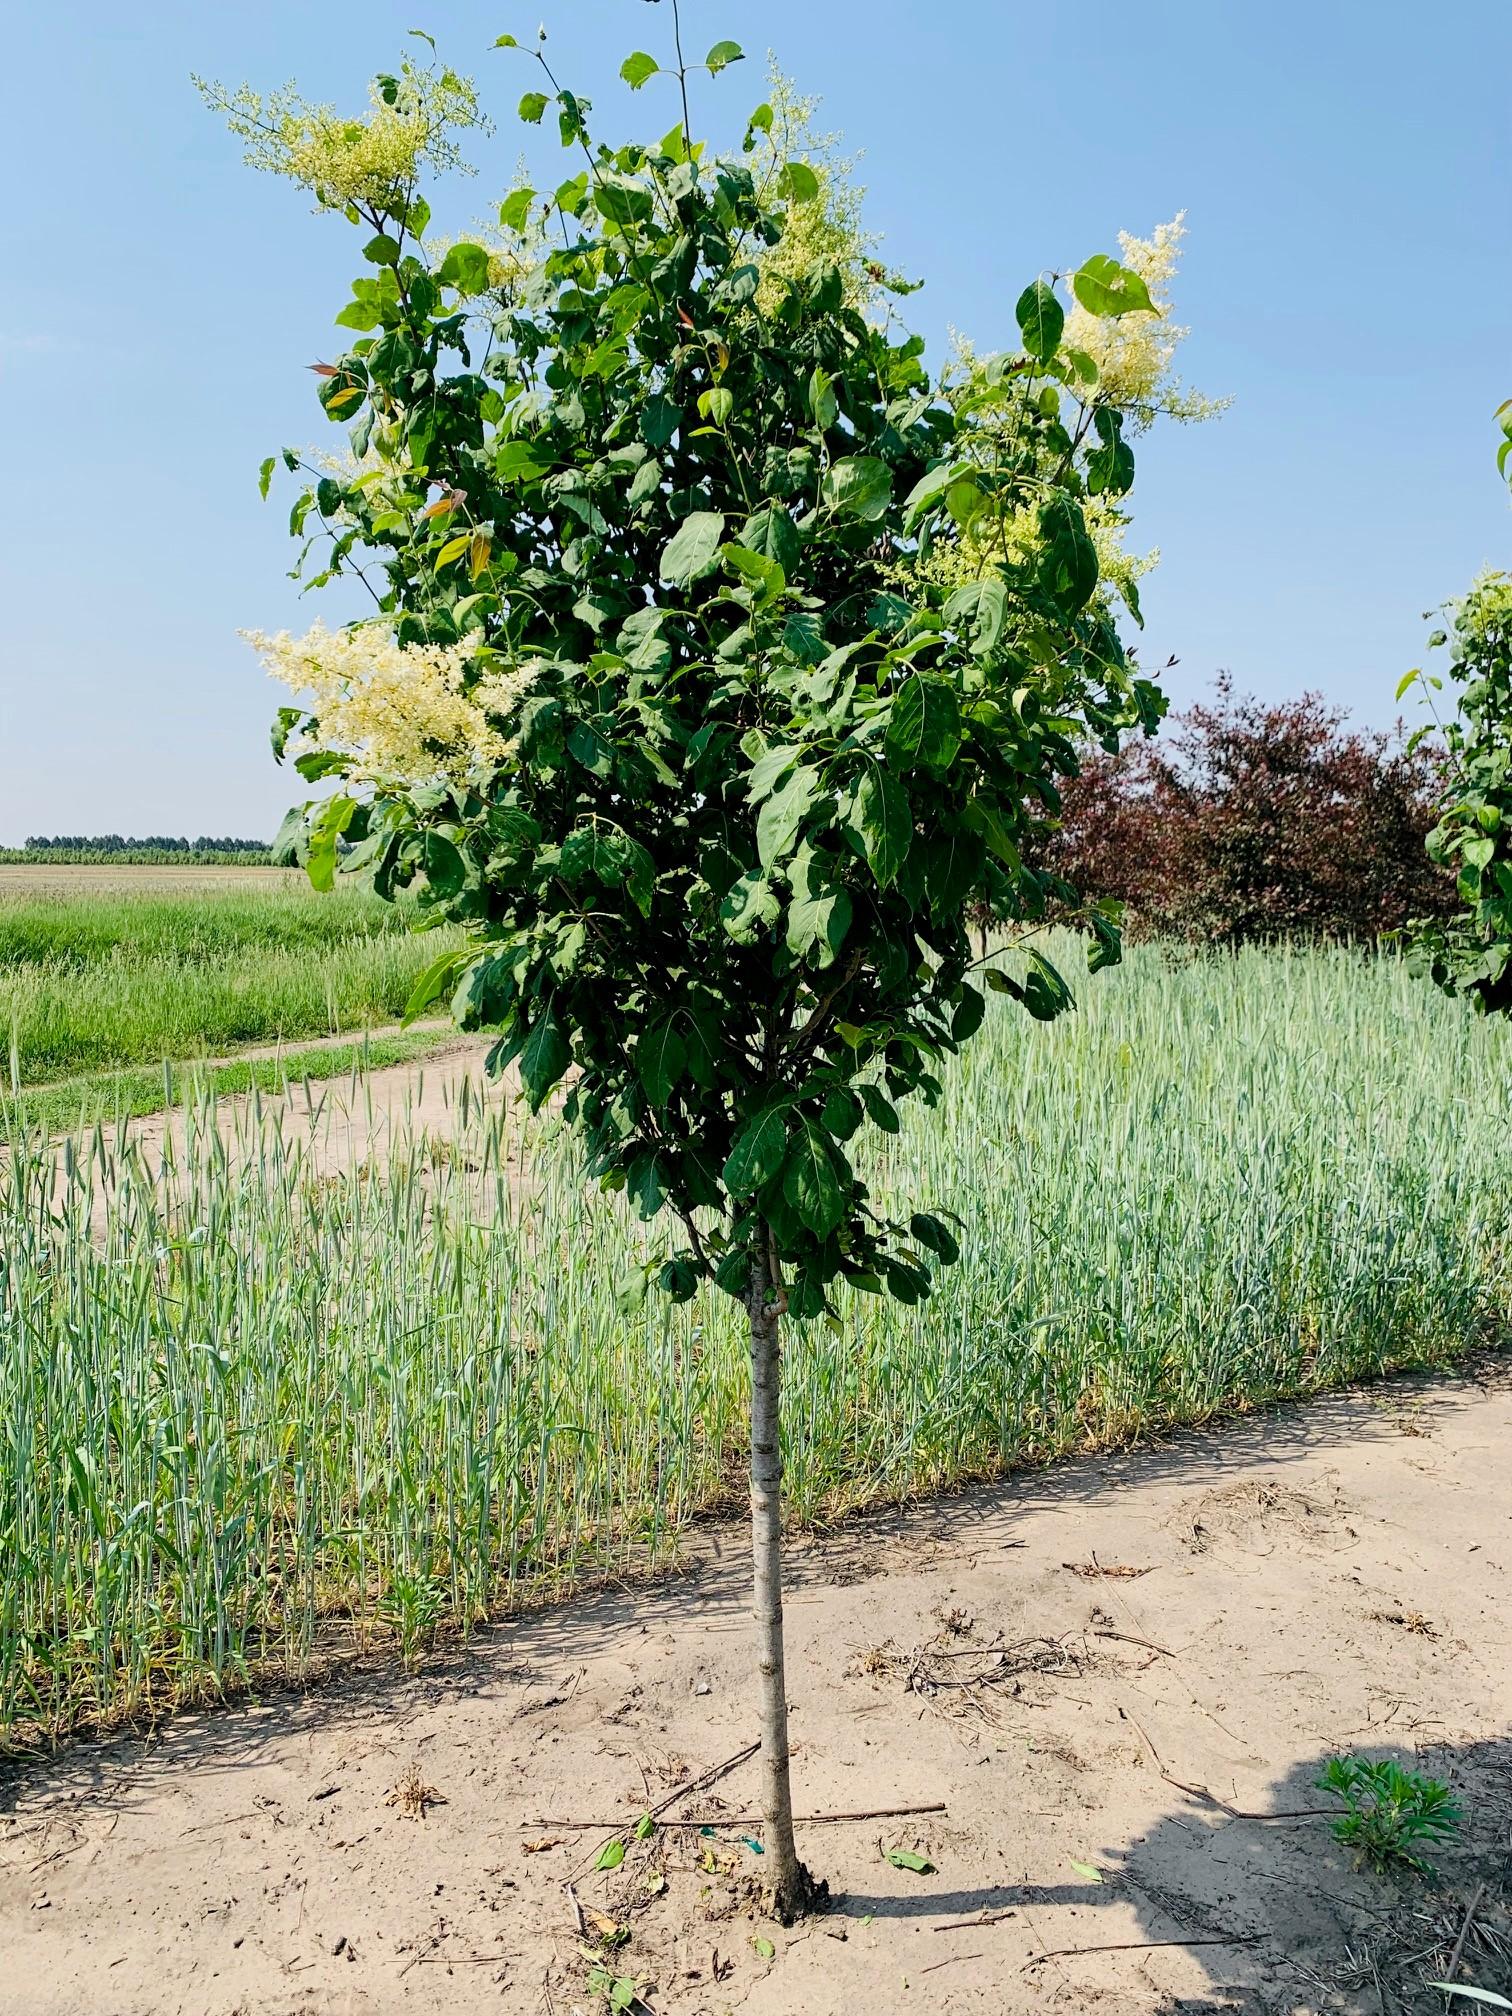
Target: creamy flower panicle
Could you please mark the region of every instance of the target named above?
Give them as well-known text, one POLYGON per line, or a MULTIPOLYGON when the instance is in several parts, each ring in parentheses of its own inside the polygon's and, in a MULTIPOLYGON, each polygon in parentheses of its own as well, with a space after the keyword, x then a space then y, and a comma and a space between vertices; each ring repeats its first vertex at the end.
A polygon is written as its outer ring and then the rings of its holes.
POLYGON ((244 141, 248 164, 285 176, 310 190, 323 209, 385 209, 397 193, 411 189, 423 167, 438 173, 469 170, 454 136, 459 130, 487 129, 472 81, 449 69, 435 70, 404 63, 397 77, 374 80, 365 116, 345 116, 329 105, 308 104, 291 85, 265 95, 244 84, 233 91, 199 78, 193 80, 207 102, 225 117, 231 131, 244 141))
POLYGON ((510 728, 517 706, 539 677, 544 662, 537 658, 509 668, 488 667, 471 679, 468 674, 479 654, 476 639, 452 645, 401 645, 377 623, 332 630, 318 622, 303 637, 242 631, 270 673, 309 706, 313 723, 290 743, 292 753, 313 749, 351 757, 351 778, 360 783, 460 781, 476 768, 496 766, 510 759, 517 742, 510 728))
POLYGON ((1186 422, 1212 418, 1231 402, 1212 398, 1184 386, 1172 371, 1175 355, 1190 329, 1172 321, 1170 287, 1177 273, 1186 230, 1184 210, 1168 222, 1157 225, 1151 237, 1144 240, 1124 231, 1119 234, 1121 263, 1144 281, 1155 309, 1114 318, 1097 317, 1077 303, 1067 313, 1064 340, 1067 349, 1084 351, 1098 367, 1098 388, 1125 412, 1125 433, 1144 431, 1158 414, 1186 422))

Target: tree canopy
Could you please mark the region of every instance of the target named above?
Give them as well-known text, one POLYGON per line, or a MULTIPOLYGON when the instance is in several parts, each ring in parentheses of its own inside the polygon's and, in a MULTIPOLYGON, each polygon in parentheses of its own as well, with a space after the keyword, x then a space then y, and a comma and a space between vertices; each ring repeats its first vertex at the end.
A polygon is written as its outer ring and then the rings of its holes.
MULTIPOLYGON (((1449 653, 1444 673, 1414 669, 1400 682, 1398 697, 1415 685, 1429 701, 1448 684, 1456 704, 1447 722, 1419 730, 1414 742, 1442 732, 1448 756, 1438 822, 1426 840, 1430 858, 1454 870, 1460 907, 1454 916, 1421 920, 1411 936, 1413 961, 1447 992, 1466 995, 1480 1012, 1512 1013, 1512 574, 1488 570, 1442 612, 1447 620, 1429 636, 1429 649, 1449 653)), ((1498 470, 1512 482, 1512 399, 1496 414, 1503 438, 1498 449, 1498 470)))
MULTIPOLYGON (((873 1209, 849 1145, 864 1122, 894 1130, 899 1100, 939 1096, 939 1067, 981 1024, 986 984, 1047 1019, 1072 1004, 1068 983, 1039 949, 977 975, 965 921, 978 905, 1027 924, 1074 893, 1024 859, 1084 741, 1154 728, 1164 702, 1121 645, 1087 516, 1128 493, 1134 451, 1093 356, 1066 333, 1157 314, 1143 278, 1108 255, 1030 281, 1017 300, 1017 339, 942 387, 892 313, 865 312, 821 231, 814 258, 792 256, 821 175, 774 147, 771 103, 754 108, 740 154, 713 157, 682 118, 659 139, 610 147, 593 139, 589 105, 553 77, 538 46, 541 83, 518 107, 531 124, 551 115, 577 167, 552 189, 515 188, 500 205, 500 234, 431 247, 418 177, 437 136, 416 111, 412 154, 382 183, 371 146, 346 145, 362 174, 310 169, 305 138, 283 134, 290 169, 371 234, 341 324, 354 340, 317 372, 324 413, 350 429, 351 464, 319 473, 294 504, 293 530, 322 542, 316 582, 360 570, 379 606, 371 624, 263 643, 276 667, 316 699, 281 714, 275 740, 307 777, 349 780, 285 830, 317 881, 361 871, 384 893, 421 880, 428 914, 472 926, 469 946, 438 959, 411 1006, 445 996, 463 1025, 499 1031, 493 1067, 516 1066, 533 1107, 562 1083, 597 1174, 649 1217, 668 1206, 685 1231, 658 1264, 662 1286, 684 1297, 706 1276, 741 1294, 758 1249, 798 1314, 825 1312, 838 1279, 915 1300, 956 1241, 940 1214, 887 1223, 873 1209)), ((476 100, 408 69, 375 85, 376 116, 476 100)), ((1113 915, 1091 908, 1093 965, 1118 957, 1113 915)), ((622 74, 638 90, 659 66, 637 54, 622 74)), ((715 76, 739 57, 721 42, 705 62, 715 76)))

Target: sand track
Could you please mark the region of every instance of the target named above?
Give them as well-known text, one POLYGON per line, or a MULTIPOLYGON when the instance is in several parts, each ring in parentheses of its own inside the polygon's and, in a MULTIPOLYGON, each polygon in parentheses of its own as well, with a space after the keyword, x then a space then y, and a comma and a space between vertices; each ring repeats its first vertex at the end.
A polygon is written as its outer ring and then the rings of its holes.
MULTIPOLYGON (((1508 1868, 1512 1824, 1511 1379, 1496 1363, 1476 1375, 1325 1400, 862 1522, 794 1548, 789 1633, 798 1807, 808 1814, 944 1802, 942 1814, 801 1828, 801 1849, 838 1895, 831 1916, 788 1933, 746 1916, 742 1888, 762 1867, 739 1827, 661 1832, 608 1875, 587 1868, 608 1830, 565 1827, 574 1818, 622 1824, 749 1740, 747 1555, 738 1529, 698 1535, 687 1574, 503 1624, 409 1678, 380 1663, 309 1694, 172 1720, 152 1735, 78 1747, 0 1776, 0 2004, 10 2016, 293 2016, 593 2009, 568 1880, 585 1912, 630 1928, 613 1961, 658 2012, 1065 2012, 1372 2011, 1384 2007, 1442 2010, 1424 1989, 1484 1882, 1458 1974, 1512 1993, 1508 1868), (1312 1782, 1331 1751, 1386 1753, 1455 1781, 1468 1818, 1438 1887, 1359 1874, 1319 1821, 1238 1818, 1320 1804, 1312 1782), (388 1800, 407 1782, 443 1795, 420 1820, 388 1800), (894 1845, 924 1852, 937 1873, 913 1874, 883 1859, 894 1845)), ((749 1811, 756 1775, 748 1764, 672 1811, 711 1822, 749 1811)))

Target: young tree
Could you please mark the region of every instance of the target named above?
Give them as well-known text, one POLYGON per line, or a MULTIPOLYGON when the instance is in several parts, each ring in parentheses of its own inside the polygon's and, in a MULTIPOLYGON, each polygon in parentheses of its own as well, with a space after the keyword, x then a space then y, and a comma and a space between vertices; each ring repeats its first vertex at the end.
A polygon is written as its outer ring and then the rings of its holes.
MULTIPOLYGON (((1419 730, 1413 742, 1438 731, 1447 745, 1448 760, 1438 822, 1426 840, 1430 858, 1455 870, 1459 911, 1451 917, 1420 920, 1410 933, 1412 962, 1448 993, 1468 995, 1479 1012, 1512 1013, 1512 575, 1492 571, 1479 576, 1465 596, 1445 609, 1447 624, 1430 635, 1429 648, 1450 650, 1446 677, 1455 690, 1455 712, 1445 725, 1419 730)), ((1509 399, 1497 412, 1503 438, 1498 450, 1498 470, 1512 482, 1512 403, 1509 399)), ((1426 700, 1443 688, 1445 678, 1416 669, 1401 681, 1398 698, 1416 683, 1426 700)))
MULTIPOLYGON (((284 833, 318 884, 361 872, 384 894, 418 880, 425 914, 469 926, 468 945, 435 961, 410 1008, 445 995, 464 1026, 498 1031, 490 1068, 515 1067, 533 1110, 558 1092, 602 1184, 682 1229, 653 1267, 664 1291, 685 1299, 709 1281, 745 1305, 751 1360, 751 1495, 767 1853, 775 1909, 790 1919, 813 1894, 795 1849, 790 1798, 780 1560, 780 1330, 782 1318, 838 1320, 840 1288, 917 1301, 959 1250, 946 1213, 879 1214, 853 1153, 864 1127, 896 1131, 900 1101, 940 1096, 939 1071, 984 1019, 966 921, 977 904, 1022 921, 1043 915, 1047 890, 1022 850, 1085 739, 1154 729, 1164 700, 1126 659, 1101 584, 1085 508, 1129 491, 1133 454, 1089 352, 1068 345, 1055 276, 1032 281, 1016 304, 1020 340, 943 396, 925 371, 922 343, 864 301, 808 209, 828 199, 818 170, 772 145, 773 110, 757 106, 739 155, 715 158, 693 139, 686 103, 691 72, 722 73, 741 52, 721 41, 699 66, 632 54, 620 73, 633 90, 665 78, 681 114, 661 140, 610 148, 591 138, 588 104, 554 77, 540 42, 522 119, 553 119, 575 170, 547 193, 515 188, 500 206, 501 234, 432 247, 417 176, 478 113, 462 79, 412 67, 378 81, 369 119, 212 90, 261 163, 290 174, 367 231, 366 271, 339 317, 351 347, 318 368, 324 412, 352 429, 350 466, 316 472, 294 506, 294 530, 323 540, 317 582, 361 572, 379 613, 348 630, 261 641, 274 669, 314 700, 281 713, 274 741, 308 779, 340 777, 336 794, 293 813, 284 833)), ((1097 323, 1155 312, 1140 276, 1099 254, 1068 280, 1072 299, 1097 323)), ((1043 1019, 1071 1005, 1067 981, 1031 949, 979 976, 1043 1019)), ((1091 911, 1093 967, 1119 955, 1112 918, 1091 911)), ((889 278, 874 262, 860 271, 879 297, 889 278)))

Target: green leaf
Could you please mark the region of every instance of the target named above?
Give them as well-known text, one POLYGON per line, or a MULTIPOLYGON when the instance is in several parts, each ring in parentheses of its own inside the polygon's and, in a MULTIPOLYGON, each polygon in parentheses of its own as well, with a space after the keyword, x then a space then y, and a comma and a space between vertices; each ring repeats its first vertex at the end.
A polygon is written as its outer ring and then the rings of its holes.
POLYGON ((908 796, 901 784, 880 766, 869 764, 854 789, 846 828, 854 838, 879 885, 886 888, 895 880, 909 847, 912 834, 912 817, 908 796))
POLYGON ((520 1075, 532 1112, 538 1112, 552 1090, 564 1074, 570 1062, 570 1046, 550 1005, 530 1029, 521 1049, 519 1059, 520 1075))
POLYGON ((643 1814, 637 1822, 633 1831, 634 1839, 642 1841, 650 1838, 656 1833, 656 1821, 648 1811, 643 1814))
POLYGON ((635 51, 620 66, 619 76, 634 90, 639 90, 653 76, 658 73, 660 67, 654 56, 642 51, 635 51))
POLYGON ((1104 1882, 1104 1878, 1100 1870, 1094 1865, 1084 1862, 1072 1860, 1070 1866, 1074 1872, 1083 1877, 1087 1882, 1100 1885, 1104 1882))
POLYGON ((926 1857, 915 1851, 898 1848, 887 1851, 885 1860, 895 1868, 921 1874, 937 1873, 936 1866, 926 1857))
POLYGON ((325 802, 316 815, 310 829, 305 862, 308 878, 314 888, 324 893, 333 889, 337 857, 337 841, 351 823, 358 809, 355 800, 338 793, 325 802))
POLYGON ((1064 492, 1056 492, 1041 505, 1038 523, 1043 544, 1042 567, 1048 588, 1065 613, 1072 616, 1083 608, 1095 592, 1099 577, 1099 562, 1079 504, 1064 492))
POLYGON ((265 500, 269 493, 271 478, 276 462, 277 457, 269 456, 263 460, 260 466, 259 477, 259 494, 265 500))
POLYGON ((938 1217, 929 1213, 913 1213, 910 1219, 910 1230, 915 1241, 937 1256, 945 1264, 954 1264, 960 1259, 960 1247, 955 1237, 938 1217))
POLYGON ((624 885, 643 917, 649 917, 652 911, 655 889, 655 866, 650 853, 638 841, 625 837, 626 865, 624 885))
POLYGON ((449 286, 466 295, 477 295, 486 291, 489 283, 489 253, 480 245, 463 241, 450 247, 436 276, 442 286, 449 286))
POLYGON ((811 375, 808 388, 808 407, 815 426, 821 432, 826 432, 835 424, 839 410, 832 379, 822 367, 816 367, 811 375))
POLYGON ((427 831, 424 840, 424 870, 431 888, 438 897, 447 898, 456 895, 463 887, 467 878, 466 863, 458 848, 443 835, 435 831, 427 831))
POLYGON ((810 765, 796 770, 783 786, 765 800, 757 820, 757 849, 762 868, 769 869, 791 853, 802 819, 822 793, 821 771, 810 765))
POLYGON ((510 192, 500 205, 499 222, 504 229, 518 232, 524 229, 536 192, 532 188, 522 187, 510 192))
POLYGON ((749 1121, 736 1135, 722 1172, 724 1184, 732 1197, 739 1198, 751 1195, 776 1176, 782 1166, 786 1151, 787 1129, 783 1109, 769 1107, 749 1121))
POLYGON ((865 521, 875 521, 885 515, 891 498, 892 472, 885 462, 874 456, 851 456, 834 462, 825 475, 822 488, 823 500, 831 510, 865 521))
POLYGON ((605 779, 613 773, 614 753, 612 747, 599 732, 586 723, 579 723, 568 737, 567 748, 577 761, 592 774, 605 779))
POLYGON ((800 611, 791 616, 784 625, 782 639, 784 648, 802 663, 813 667, 821 664, 828 655, 829 648, 819 616, 810 611, 800 611))
POLYGON ((721 40, 712 47, 705 58, 705 64, 712 74, 716 75, 733 63, 743 60, 744 53, 739 44, 730 40, 721 40))
POLYGON ((347 305, 335 318, 337 326, 364 331, 376 328, 382 320, 381 310, 376 301, 366 297, 359 297, 347 305))
POLYGON ((951 1033, 954 1042, 963 1043, 976 1033, 985 1018, 985 998, 979 991, 968 983, 962 983, 960 991, 961 997, 952 1014, 951 1033))
POLYGON ((573 887, 591 873, 605 887, 618 887, 624 880, 626 861, 624 837, 611 829, 597 826, 585 826, 574 829, 561 844, 559 871, 564 881, 573 887))
POLYGON ((901 1124, 897 1110, 874 1083, 864 1082, 857 1089, 868 1118, 883 1132, 892 1135, 899 1134, 901 1124))
POLYGON ((835 1087, 827 1096, 820 1117, 820 1124, 837 1139, 849 1139, 857 1130, 864 1116, 862 1105, 854 1093, 843 1087, 835 1087))
POLYGON ((726 932, 736 943, 753 943, 763 929, 775 923, 780 913, 779 899, 765 876, 753 869, 741 876, 730 889, 720 905, 720 917, 726 932))
POLYGON ((584 170, 562 182, 554 192, 554 200, 559 210, 574 217, 580 216, 587 201, 589 185, 589 174, 584 170))
POLYGON ((1090 494, 1116 496, 1125 494, 1133 485, 1135 464, 1132 448, 1121 437, 1122 416, 1117 410, 1100 406, 1095 410, 1094 417, 1100 445, 1088 455, 1086 469, 1087 487, 1090 494))
POLYGON ((719 564, 719 548, 723 535, 725 519, 722 513, 695 510, 685 518, 676 533, 663 549, 659 564, 659 575, 662 580, 681 586, 689 586, 716 570, 719 564))
POLYGON ((313 782, 330 775, 349 775, 352 765, 352 756, 336 751, 311 750, 301 753, 295 760, 295 767, 299 774, 307 780, 313 782))
POLYGON ((653 214, 654 200, 650 189, 632 178, 601 170, 594 179, 593 200, 599 214, 612 224, 624 228, 647 221, 653 214))
POLYGON ((930 507, 940 501, 961 472, 961 465, 947 462, 930 471, 914 485, 904 503, 904 531, 912 531, 920 519, 930 507))
POLYGON ((818 1238, 825 1238, 838 1227, 846 1214, 846 1199, 828 1136, 814 1123, 804 1117, 790 1143, 782 1174, 782 1195, 804 1226, 818 1238))
POLYGON ((844 944, 853 916, 852 898, 834 877, 834 863, 805 847, 794 860, 791 877, 793 897, 788 910, 786 932, 787 949, 799 960, 814 952, 814 964, 821 969, 832 964, 844 944))
POLYGON ((774 1943, 763 1935, 753 1934, 751 1940, 752 1948, 760 1959, 771 1960, 775 1957, 776 1949, 774 1943))
POLYGON ((621 1866, 625 1857, 625 1847, 623 1841, 617 1838, 612 1838, 601 1847, 594 1864, 595 1869, 601 1871, 609 1871, 621 1866))
POLYGON ((1032 358, 1043 363, 1054 356, 1064 329, 1064 311, 1051 286, 1043 280, 1036 280, 1020 297, 1016 305, 1016 315, 1025 349, 1032 358))
POLYGON ((387 233, 379 233, 364 246, 363 255, 369 262, 381 266, 393 267, 398 264, 401 254, 400 243, 387 233))
POLYGON ((726 569, 754 593, 756 606, 763 606, 781 592, 786 583, 782 567, 748 548, 727 542, 720 549, 721 559, 726 569))
POLYGON ((401 1026, 408 1027, 434 1002, 461 968, 476 956, 473 949, 448 949, 426 967, 412 989, 404 1009, 401 1026))
POLYGON ((563 147, 570 146, 579 140, 585 138, 583 115, 589 108, 587 100, 581 100, 571 91, 565 89, 558 91, 559 119, 559 134, 563 147))
POLYGON ((904 769, 916 762, 941 770, 949 766, 961 746, 960 707, 954 690, 940 679, 916 672, 910 675, 893 700, 885 736, 885 749, 889 762, 904 769))
POLYGON ((537 124, 541 122, 548 100, 547 94, 539 92, 528 92, 522 96, 518 108, 519 118, 528 123, 537 124))
POLYGON ((677 1257, 664 1264, 658 1275, 658 1285, 675 1302, 687 1302, 696 1294, 700 1278, 699 1268, 689 1259, 677 1257))
POLYGON ((747 798, 752 803, 758 802, 776 789, 790 771, 801 759, 804 752, 800 745, 779 743, 772 748, 763 751, 753 763, 746 779, 747 798))
POLYGON ((973 654, 982 657, 990 656, 1002 639, 1008 618, 1008 601, 1006 588, 1000 580, 990 577, 961 585, 947 598, 942 613, 946 624, 963 631, 973 654))
POLYGON ((1156 312, 1146 284, 1140 276, 1106 254, 1097 254, 1085 262, 1072 278, 1072 286, 1076 299, 1089 313, 1101 318, 1115 318, 1131 312, 1156 312))
POLYGON ((649 458, 637 469, 627 493, 626 502, 632 510, 656 495, 662 485, 663 478, 661 468, 655 460, 649 458))
POLYGON ((653 393, 641 409, 639 428, 642 439, 653 448, 664 448, 670 443, 680 424, 681 412, 677 404, 663 393, 653 393))
POLYGON ((653 1107, 659 1111, 667 1107, 673 1090, 684 1072, 686 1059, 685 1048, 672 1016, 668 1015, 655 1024, 642 1038, 637 1048, 636 1063, 641 1082, 653 1107))
POLYGON ((753 514, 740 530, 740 545, 774 562, 790 575, 801 554, 801 537, 789 513, 780 505, 773 504, 765 507, 753 514))
POLYGON ((1033 951, 1029 953, 1031 969, 1023 985, 1022 997, 1025 1006, 1036 1019, 1044 1021, 1052 1020, 1065 1010, 1075 1006, 1070 988, 1054 966, 1044 955, 1033 951))
POLYGON ((797 160, 788 161, 777 178, 776 192, 779 197, 800 204, 814 201, 819 193, 819 181, 814 171, 807 163, 797 160))

